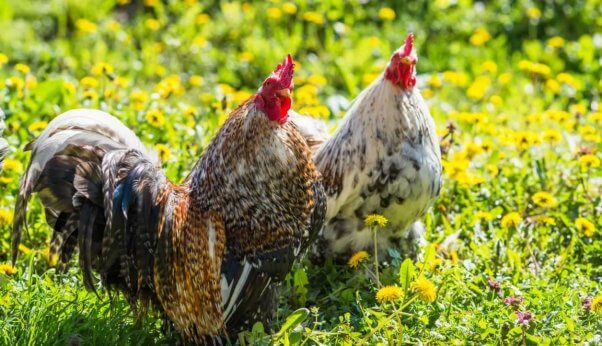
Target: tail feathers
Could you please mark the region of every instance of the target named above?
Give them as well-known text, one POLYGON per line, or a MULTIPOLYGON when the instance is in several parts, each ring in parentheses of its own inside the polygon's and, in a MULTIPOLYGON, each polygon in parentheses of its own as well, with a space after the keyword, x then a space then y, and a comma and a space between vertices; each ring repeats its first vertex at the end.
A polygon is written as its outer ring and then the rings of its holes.
POLYGON ((39 191, 45 205, 56 210, 57 217, 60 211, 71 213, 83 203, 82 198, 90 200, 93 204, 102 206, 103 198, 98 199, 100 189, 94 186, 94 181, 99 178, 99 171, 95 166, 106 152, 134 149, 151 162, 158 163, 157 155, 146 149, 134 133, 117 119, 106 113, 95 110, 78 109, 61 114, 50 123, 40 136, 25 148, 32 151, 32 157, 22 180, 15 207, 15 216, 13 226, 12 257, 15 262, 17 254, 17 247, 20 241, 22 229, 25 225, 28 200, 34 191, 39 191), (92 165, 83 163, 90 160, 95 161, 92 165), (80 167, 77 173, 75 167, 80 167))
POLYGON ((111 200, 105 211, 111 221, 111 226, 102 242, 103 264, 103 275, 109 281, 114 281, 114 269, 118 264, 121 268, 120 273, 131 298, 146 290, 152 290, 154 281, 153 274, 154 249, 156 244, 160 207, 157 202, 158 196, 162 189, 171 187, 162 171, 153 163, 141 157, 141 153, 136 151, 127 151, 106 159, 111 161, 119 157, 118 165, 106 166, 105 176, 118 181, 112 195, 105 190, 105 197, 111 200))

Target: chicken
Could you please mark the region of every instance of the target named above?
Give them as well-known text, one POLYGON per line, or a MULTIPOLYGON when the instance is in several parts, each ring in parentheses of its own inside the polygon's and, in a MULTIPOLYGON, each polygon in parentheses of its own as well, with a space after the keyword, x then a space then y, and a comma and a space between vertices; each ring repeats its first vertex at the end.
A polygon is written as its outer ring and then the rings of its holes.
MULTIPOLYGON (((0 139, 0 172, 2 169, 4 159, 8 153, 8 143, 1 136, 0 139)), ((2 110, 0 108, 0 137, 3 133, 5 127, 4 122, 4 114, 2 110)))
POLYGON ((409 256, 414 256, 415 244, 422 239, 423 227, 419 220, 424 215, 438 195, 441 187, 441 156, 434 122, 420 93, 416 87, 415 68, 417 56, 413 46, 414 35, 409 34, 403 46, 394 53, 385 71, 357 97, 336 132, 321 144, 316 142, 316 138, 325 138, 325 131, 312 125, 307 121, 299 121, 300 116, 293 117, 315 149, 314 160, 323 177, 323 183, 328 197, 326 223, 318 241, 316 259, 327 257, 343 260, 356 251, 373 249, 374 241, 370 229, 364 225, 364 218, 371 214, 381 214, 389 220, 388 224, 377 232, 377 239, 380 258, 386 255, 386 249, 394 248, 409 256))
POLYGON ((95 288, 94 272, 99 273, 103 288, 120 291, 141 315, 150 305, 162 313, 190 343, 222 343, 257 322, 269 323, 275 310, 280 284, 296 259, 306 250, 321 228, 324 220, 326 197, 308 147, 295 125, 287 120, 290 106, 294 63, 290 55, 264 82, 257 93, 232 112, 182 185, 175 185, 167 179, 155 154, 146 149, 134 133, 109 114, 94 110, 75 110, 64 113, 53 120, 38 138, 27 146, 33 153, 20 187, 13 230, 13 262, 25 222, 28 199, 36 191, 45 207, 47 222, 54 230, 51 241, 51 256, 65 266, 77 246, 84 283, 90 290, 95 288))

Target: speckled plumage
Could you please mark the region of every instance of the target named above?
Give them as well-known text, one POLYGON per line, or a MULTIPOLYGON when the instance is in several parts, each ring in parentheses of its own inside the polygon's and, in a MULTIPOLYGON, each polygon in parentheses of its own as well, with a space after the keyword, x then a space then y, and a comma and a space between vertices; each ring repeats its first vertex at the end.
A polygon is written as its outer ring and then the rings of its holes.
MULTIPOLYGON (((323 177, 323 182, 328 198, 326 224, 319 238, 316 252, 317 258, 333 256, 337 259, 345 261, 355 251, 373 249, 373 236, 363 219, 369 214, 382 214, 389 220, 388 224, 376 234, 380 249, 394 248, 400 250, 406 255, 413 255, 414 243, 421 238, 422 225, 418 222, 431 205, 439 193, 441 185, 441 171, 440 152, 433 119, 418 89, 413 87, 403 88, 386 79, 384 73, 359 95, 347 113, 341 125, 331 137, 315 150, 314 158, 317 166, 323 177)), ((313 129, 305 128, 302 133, 311 133, 313 129)), ((381 259, 388 253, 381 250, 381 259)), ((320 137, 319 133, 311 138, 320 137)))
POLYGON ((121 291, 140 315, 152 305, 171 322, 187 341, 198 343, 220 343, 259 321, 269 323, 274 313, 280 284, 296 259, 303 253, 322 226, 325 212, 325 195, 308 146, 294 124, 272 122, 249 100, 231 114, 190 174, 180 186, 168 181, 157 160, 124 125, 106 113, 88 110, 71 111, 57 117, 30 147, 33 152, 15 207, 16 213, 13 235, 13 259, 25 221, 27 202, 33 191, 38 193, 46 209, 47 221, 54 230, 51 245, 51 256, 57 255, 59 263, 64 267, 77 246, 85 285, 92 290, 97 286, 92 272, 98 273, 105 289, 121 291))

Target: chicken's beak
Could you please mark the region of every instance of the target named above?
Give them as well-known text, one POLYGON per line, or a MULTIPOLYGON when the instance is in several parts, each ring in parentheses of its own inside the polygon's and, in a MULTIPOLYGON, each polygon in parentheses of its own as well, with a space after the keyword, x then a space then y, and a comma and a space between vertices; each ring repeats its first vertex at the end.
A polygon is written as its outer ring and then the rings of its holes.
POLYGON ((291 97, 291 93, 289 89, 287 87, 276 92, 277 95, 283 97, 289 98, 291 97))

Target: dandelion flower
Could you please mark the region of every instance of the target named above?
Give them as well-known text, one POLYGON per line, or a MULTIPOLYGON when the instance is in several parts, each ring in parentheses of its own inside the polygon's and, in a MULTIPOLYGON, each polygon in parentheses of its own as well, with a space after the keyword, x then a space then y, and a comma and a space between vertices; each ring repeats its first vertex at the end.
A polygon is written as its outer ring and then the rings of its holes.
POLYGON ((160 110, 156 109, 152 109, 147 112, 145 117, 151 126, 158 128, 162 127, 165 123, 165 119, 163 114, 160 110))
POLYGON ((85 76, 87 77, 84 77, 80 80, 80 84, 85 88, 94 88, 98 86, 98 80, 93 77, 89 76, 85 76))
POLYGON ((510 212, 503 216, 501 220, 501 225, 502 227, 507 229, 513 227, 518 227, 518 226, 522 220, 522 219, 521 215, 517 212, 510 212))
POLYGON ((9 61, 9 60, 8 56, 2 53, 0 53, 0 67, 1 67, 9 61))
POLYGON ((477 223, 481 221, 489 222, 489 221, 493 220, 493 216, 490 212, 480 211, 474 214, 474 216, 473 221, 474 219, 474 223, 477 223))
POLYGON ((3 274, 8 275, 12 275, 16 273, 17 271, 17 269, 13 266, 10 264, 6 264, 2 263, 4 264, 0 264, 0 273, 3 274))
POLYGON ((188 81, 191 86, 195 86, 197 87, 202 85, 203 83, 203 79, 201 76, 197 75, 191 75, 188 81))
POLYGON ((470 38, 470 43, 473 45, 477 46, 481 46, 485 43, 491 39, 491 37, 488 31, 484 28, 478 28, 473 34, 470 38))
POLYGON ((40 131, 45 128, 48 124, 46 121, 35 121, 28 126, 28 130, 31 132, 35 132, 40 131))
POLYGON ((354 254, 349 258, 348 263, 349 267, 354 268, 356 268, 358 265, 369 257, 369 254, 365 251, 359 251, 354 254))
POLYGON ((96 31, 98 26, 94 23, 86 19, 78 19, 75 24, 76 27, 80 32, 85 33, 92 33, 96 31))
POLYGON ((11 225, 13 221, 13 213, 11 210, 5 209, 0 209, 0 225, 11 225))
POLYGON ((289 2, 282 4, 282 9, 285 13, 290 14, 295 14, 297 11, 297 7, 294 3, 290 2, 289 2))
POLYGON ((561 134, 558 130, 554 129, 549 129, 544 131, 542 136, 543 140, 550 143, 554 143, 558 142, 562 139, 562 135, 561 134))
POLYGON ((395 11, 392 9, 388 7, 384 7, 380 9, 378 13, 379 17, 380 18, 386 21, 391 21, 395 19, 396 15, 395 11))
POLYGON ((156 146, 155 144, 155 149, 157 152, 161 160, 162 161, 166 161, 170 159, 172 155, 171 152, 170 148, 167 145, 163 144, 157 144, 156 146))
POLYGON ((318 25, 322 25, 324 22, 324 16, 321 14, 317 12, 312 11, 308 11, 303 14, 303 18, 304 20, 318 25))
POLYGON ((385 286, 380 289, 379 290, 376 295, 376 299, 380 302, 385 302, 399 300, 403 298, 404 294, 403 290, 399 287, 391 285, 387 286, 385 286))
POLYGON ((592 299, 590 306, 591 311, 597 312, 598 313, 602 313, 602 294, 600 294, 598 295, 592 299))
POLYGON ((533 202, 539 206, 544 208, 553 207, 557 202, 554 196, 549 193, 544 191, 540 191, 540 192, 535 193, 532 197, 533 202))
POLYGON ((595 234, 596 228, 594 224, 585 218, 581 217, 580 217, 575 220, 575 225, 577 229, 581 232, 587 237, 591 237, 595 234))
POLYGON ((30 72, 30 68, 28 65, 21 63, 19 63, 14 66, 15 70, 16 70, 22 73, 23 74, 29 74, 30 72))
POLYGON ((559 48, 565 45, 565 39, 559 36, 554 36, 547 41, 548 46, 555 48, 559 48))
POLYGON ((586 171, 591 168, 596 168, 600 166, 600 159, 596 156, 592 154, 585 154, 587 155, 582 155, 579 159, 579 163, 581 167, 582 171, 586 171))
POLYGON ((411 285, 412 290, 413 290, 417 293, 419 298, 425 301, 430 303, 435 301, 437 295, 435 286, 433 282, 429 280, 422 276, 414 281, 411 285))
POLYGON ((388 223, 388 219, 385 217, 381 215, 377 214, 369 214, 364 220, 364 224, 369 227, 376 226, 383 227, 388 223))
POLYGON ((114 70, 113 66, 107 63, 101 62, 94 65, 91 70, 91 74, 95 76, 108 75, 109 75, 113 74, 114 70))
POLYGON ((3 166, 5 170, 11 172, 15 172, 19 174, 23 172, 23 164, 19 161, 11 159, 6 159, 3 166))
POLYGON ((19 244, 18 246, 18 250, 25 254, 28 254, 32 252, 32 250, 28 247, 22 244, 19 244))

